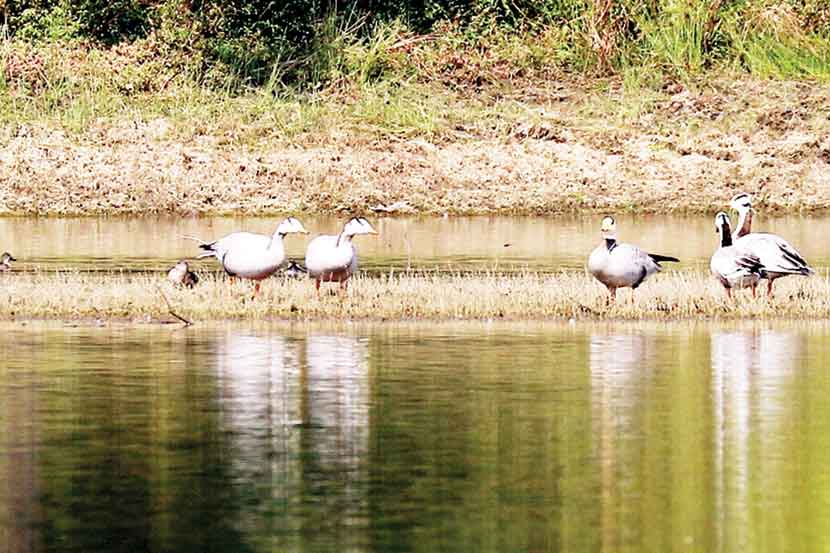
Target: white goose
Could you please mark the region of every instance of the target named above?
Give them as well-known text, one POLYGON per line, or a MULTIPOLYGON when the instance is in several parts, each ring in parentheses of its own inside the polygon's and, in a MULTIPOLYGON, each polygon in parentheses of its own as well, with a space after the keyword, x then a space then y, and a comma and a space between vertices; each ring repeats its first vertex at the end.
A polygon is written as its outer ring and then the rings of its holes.
POLYGON ((17 261, 10 253, 4 252, 0 258, 0 272, 11 271, 11 261, 17 261))
POLYGON ((295 217, 287 217, 277 228, 272 236, 243 232, 232 233, 214 242, 207 243, 202 242, 199 247, 207 252, 198 257, 203 258, 212 256, 219 260, 227 274, 232 277, 238 277, 257 281, 255 291, 255 296, 260 290, 260 281, 272 275, 285 262, 286 256, 283 242, 286 235, 293 233, 309 233, 295 217))
POLYGON ((650 254, 630 244, 618 243, 616 239, 616 225, 613 217, 607 216, 602 220, 601 230, 603 238, 603 243, 591 252, 588 262, 588 269, 591 274, 608 288, 612 302, 616 297, 617 288, 629 287, 635 290, 648 277, 662 269, 660 262, 666 261, 679 262, 677 258, 655 254, 650 254))
POLYGON ((715 217, 716 232, 720 233, 720 246, 713 255, 710 262, 710 269, 724 287, 727 296, 732 299, 732 288, 740 288, 751 287, 753 296, 755 298, 757 284, 765 275, 765 269, 758 257, 739 246, 733 245, 730 222, 727 214, 723 212, 718 212, 715 217))
POLYGON ((769 233, 751 233, 751 226, 753 210, 751 203, 751 198, 748 194, 742 193, 734 197, 729 205, 739 213, 739 220, 733 236, 733 240, 735 245, 758 257, 765 270, 764 278, 768 280, 767 295, 772 298, 773 281, 777 279, 789 275, 799 275, 808 276, 814 272, 798 251, 782 237, 769 233))
POLYGON ((346 282, 356 270, 358 261, 357 250, 352 241, 354 236, 364 234, 378 235, 376 231, 364 217, 354 217, 347 222, 339 235, 322 235, 315 238, 308 244, 305 259, 306 268, 310 277, 315 278, 315 284, 318 295, 321 282, 340 282, 342 291, 346 286, 346 282))

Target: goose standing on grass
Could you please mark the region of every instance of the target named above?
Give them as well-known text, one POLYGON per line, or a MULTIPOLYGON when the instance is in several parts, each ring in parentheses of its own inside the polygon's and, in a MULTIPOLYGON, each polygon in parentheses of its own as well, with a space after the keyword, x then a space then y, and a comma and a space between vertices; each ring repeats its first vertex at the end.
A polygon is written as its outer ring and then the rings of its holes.
POLYGON ((739 246, 733 244, 730 222, 727 213, 719 212, 715 217, 715 227, 720 236, 720 245, 713 255, 710 262, 710 269, 724 287, 727 296, 732 300, 732 289, 750 287, 754 298, 756 296, 756 288, 758 283, 765 275, 765 269, 759 258, 755 255, 739 246))
POLYGON ((193 288, 198 283, 199 279, 195 272, 191 271, 186 260, 181 260, 172 268, 168 271, 168 280, 175 285, 180 286, 184 286, 188 288, 193 288))
POLYGON ((772 297, 773 284, 774 280, 789 275, 800 275, 807 276, 813 274, 813 270, 797 250, 782 237, 769 233, 755 233, 751 232, 752 215, 754 211, 751 205, 751 198, 748 194, 742 193, 734 197, 729 205, 739 213, 739 220, 733 236, 733 241, 735 245, 758 257, 765 269, 764 278, 768 280, 767 296, 772 297))
POLYGON ((346 282, 356 270, 358 261, 357 250, 353 242, 354 236, 363 234, 378 235, 376 231, 364 217, 354 217, 347 222, 339 235, 322 235, 315 238, 308 244, 305 260, 306 266, 309 276, 315 279, 315 284, 318 295, 321 282, 340 282, 341 290, 346 289, 346 282))
POLYGON ((295 217, 287 217, 277 228, 272 236, 243 232, 232 233, 214 242, 208 243, 202 242, 199 247, 207 252, 198 257, 203 258, 212 256, 219 260, 227 274, 232 277, 238 277, 257 281, 254 295, 258 294, 260 287, 260 281, 272 275, 285 262, 286 256, 283 242, 286 235, 293 233, 307 234, 308 232, 295 217))
POLYGON ((17 261, 17 259, 13 257, 10 253, 4 252, 0 258, 0 272, 5 272, 11 270, 11 261, 17 261))
POLYGON ((614 218, 607 215, 602 221, 601 230, 603 238, 603 243, 591 252, 588 262, 588 269, 591 274, 608 288, 612 302, 616 297, 616 290, 620 288, 629 287, 633 290, 640 286, 645 279, 662 269, 660 262, 667 261, 678 262, 678 258, 648 253, 632 245, 617 242, 616 235, 616 226, 614 218))
POLYGON ((290 260, 287 266, 283 269, 282 274, 287 278, 300 278, 306 276, 308 271, 301 265, 295 261, 290 260))

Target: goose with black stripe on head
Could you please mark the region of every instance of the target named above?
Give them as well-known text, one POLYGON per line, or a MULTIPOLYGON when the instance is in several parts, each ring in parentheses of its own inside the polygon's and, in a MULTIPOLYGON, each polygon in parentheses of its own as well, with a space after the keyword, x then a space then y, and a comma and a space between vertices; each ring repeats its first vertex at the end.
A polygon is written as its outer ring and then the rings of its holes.
POLYGON ((739 213, 739 221, 732 236, 735 245, 758 257, 765 270, 764 277, 768 282, 767 295, 772 298, 773 292, 773 283, 776 279, 790 275, 810 276, 814 272, 807 262, 793 246, 780 236, 770 233, 756 233, 751 231, 752 217, 755 211, 752 207, 752 199, 749 194, 741 193, 732 198, 729 205, 739 213))
POLYGON ((593 250, 588 259, 588 270, 594 277, 607 287, 612 302, 616 299, 616 289, 629 287, 633 290, 639 287, 649 276, 662 270, 660 263, 665 261, 678 262, 679 260, 674 257, 648 253, 633 245, 618 242, 616 236, 616 223, 614 217, 607 216, 602 219, 601 231, 603 239, 603 243, 593 250))
POLYGON ((732 289, 750 287, 755 298, 758 281, 765 277, 765 268, 758 257, 740 246, 733 244, 730 221, 727 214, 723 212, 718 212, 715 217, 716 232, 720 234, 720 242, 719 247, 712 256, 710 262, 710 270, 724 287, 728 298, 732 300, 732 289))
POLYGON ((310 277, 314 279, 318 296, 321 282, 339 282, 341 290, 346 290, 347 280, 357 271, 358 259, 357 250, 353 242, 354 235, 377 235, 378 233, 364 217, 353 217, 344 226, 340 234, 336 235, 322 235, 315 238, 309 243, 306 251, 305 262, 307 271, 310 277))

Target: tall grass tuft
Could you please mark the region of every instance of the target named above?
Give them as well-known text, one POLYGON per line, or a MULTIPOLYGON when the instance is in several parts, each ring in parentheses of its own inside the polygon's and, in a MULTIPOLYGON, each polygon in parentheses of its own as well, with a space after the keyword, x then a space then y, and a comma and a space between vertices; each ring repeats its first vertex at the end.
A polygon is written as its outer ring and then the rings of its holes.
POLYGON ((825 81, 830 77, 830 36, 824 36, 805 30, 798 13, 789 5, 760 3, 760 5, 748 4, 744 13, 739 17, 734 13, 728 21, 729 36, 738 61, 752 74, 766 78, 790 79, 795 78, 808 78, 825 81))

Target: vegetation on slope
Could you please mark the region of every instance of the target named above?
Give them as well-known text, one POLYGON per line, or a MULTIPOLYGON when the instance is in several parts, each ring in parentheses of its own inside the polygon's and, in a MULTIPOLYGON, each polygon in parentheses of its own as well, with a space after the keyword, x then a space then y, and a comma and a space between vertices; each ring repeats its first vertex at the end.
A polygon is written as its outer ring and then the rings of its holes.
POLYGON ((713 210, 738 189, 757 193, 765 209, 823 209, 830 208, 828 88, 824 84, 830 72, 830 4, 825 0, 747 2, 738 0, 541 0, 446 0, 415 3, 365 0, 344 6, 315 1, 179 0, 7 0, 0 5, 6 23, 0 53, 0 213, 77 214, 170 212, 195 213, 318 211, 414 213, 549 213, 582 209, 713 210))

